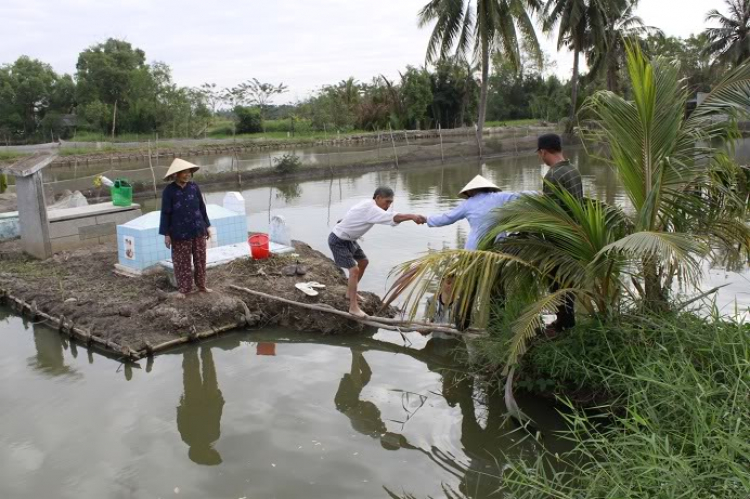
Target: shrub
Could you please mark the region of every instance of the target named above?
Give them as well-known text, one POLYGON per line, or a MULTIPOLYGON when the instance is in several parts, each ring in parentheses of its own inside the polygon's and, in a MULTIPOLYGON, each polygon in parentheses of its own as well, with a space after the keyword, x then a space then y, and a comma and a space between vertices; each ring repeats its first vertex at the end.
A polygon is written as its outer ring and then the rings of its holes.
POLYGON ((301 158, 293 153, 288 153, 279 158, 275 158, 274 161, 275 169, 280 172, 285 174, 287 173, 291 173, 299 169, 302 165, 301 158))
POLYGON ((750 428, 746 423, 750 418, 750 375, 750 326, 711 317, 705 318, 684 314, 671 316, 631 318, 619 324, 577 329, 560 341, 546 343, 532 349, 526 361, 534 364, 535 371, 609 392, 616 396, 612 404, 586 410, 571 407, 567 416, 569 430, 562 435, 573 442, 575 449, 565 454, 544 453, 537 461, 515 461, 503 473, 509 497, 529 499, 582 499, 608 497, 639 499, 682 497, 745 499, 750 495, 750 428))
POLYGON ((262 124, 263 124, 260 112, 257 108, 253 108, 242 106, 236 106, 234 112, 238 119, 236 131, 241 134, 244 133, 258 133, 262 132, 262 124))

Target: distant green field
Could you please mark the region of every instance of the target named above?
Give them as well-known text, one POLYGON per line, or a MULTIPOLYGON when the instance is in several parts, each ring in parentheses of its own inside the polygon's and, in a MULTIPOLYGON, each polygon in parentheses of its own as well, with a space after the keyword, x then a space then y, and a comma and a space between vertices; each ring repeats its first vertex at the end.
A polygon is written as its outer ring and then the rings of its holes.
MULTIPOLYGON (((212 124, 206 130, 204 135, 188 137, 181 136, 173 137, 169 133, 158 136, 160 147, 166 147, 167 140, 184 138, 199 139, 204 137, 212 139, 230 139, 234 137, 238 140, 261 140, 265 139, 274 140, 292 139, 299 140, 319 140, 341 136, 357 135, 373 131, 371 130, 350 130, 338 133, 335 129, 325 131, 313 130, 311 120, 304 119, 295 121, 293 126, 290 119, 268 120, 264 122, 265 132, 250 134, 239 134, 233 135, 233 123, 231 119, 223 118, 214 120, 212 124)), ((82 142, 94 142, 113 143, 110 135, 94 132, 80 131, 69 141, 82 142)), ((539 125, 539 119, 523 119, 521 120, 487 121, 485 127, 505 127, 539 125)), ((114 143, 156 141, 157 134, 137 134, 127 133, 115 136, 114 143)), ((100 152, 109 152, 105 145, 105 149, 91 150, 88 147, 61 153, 62 156, 100 152)))
POLYGON ((523 126, 538 125, 541 121, 538 119, 520 119, 518 120, 492 121, 488 121, 485 123, 485 127, 502 127, 506 126, 508 127, 519 126, 523 126))

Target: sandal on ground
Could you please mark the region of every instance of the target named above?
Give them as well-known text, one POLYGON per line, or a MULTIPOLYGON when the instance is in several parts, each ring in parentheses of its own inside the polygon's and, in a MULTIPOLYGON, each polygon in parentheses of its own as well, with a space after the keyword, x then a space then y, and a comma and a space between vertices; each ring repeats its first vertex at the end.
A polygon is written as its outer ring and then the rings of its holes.
POLYGON ((319 283, 316 281, 312 281, 307 283, 306 283, 310 288, 317 289, 324 289, 327 287, 323 284, 319 283))
POLYGON ((318 296, 319 292, 309 286, 309 283, 298 283, 296 284, 295 285, 295 289, 296 288, 308 296, 312 297, 317 296, 318 296))

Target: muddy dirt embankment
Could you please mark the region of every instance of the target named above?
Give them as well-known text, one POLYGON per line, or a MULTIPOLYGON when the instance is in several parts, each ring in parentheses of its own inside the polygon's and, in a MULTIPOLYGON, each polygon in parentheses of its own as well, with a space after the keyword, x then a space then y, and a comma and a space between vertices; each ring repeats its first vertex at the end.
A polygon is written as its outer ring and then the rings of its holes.
MULTIPOLYGON (((17 241, 0 243, 0 298, 21 312, 40 318, 94 347, 131 358, 138 358, 164 350, 160 345, 176 345, 188 340, 197 340, 239 327, 285 326, 299 330, 329 334, 361 331, 363 326, 347 318, 287 305, 256 297, 233 290, 231 284, 301 302, 322 304, 347 311, 346 278, 330 259, 301 242, 295 242, 300 264, 307 269, 306 275, 285 276, 282 270, 297 260, 290 256, 275 256, 266 260, 245 259, 208 270, 208 284, 214 293, 193 293, 182 299, 176 297, 165 272, 156 271, 139 278, 128 278, 113 272, 117 257, 115 245, 104 245, 58 254, 45 261, 32 260, 21 252, 17 241), (293 286, 300 281, 316 281, 327 286, 317 297, 307 297, 293 286), (19 300, 27 304, 24 309, 19 300)), ((362 293, 365 298, 363 310, 372 315, 381 306, 380 298, 370 293, 362 293)))

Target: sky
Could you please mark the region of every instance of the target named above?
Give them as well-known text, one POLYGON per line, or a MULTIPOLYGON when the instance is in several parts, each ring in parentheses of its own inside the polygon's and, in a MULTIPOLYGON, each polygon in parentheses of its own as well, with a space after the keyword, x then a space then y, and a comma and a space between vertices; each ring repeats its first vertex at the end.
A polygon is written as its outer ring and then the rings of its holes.
MULTIPOLYGON (((175 83, 185 86, 196 86, 210 81, 221 87, 229 87, 252 78, 271 83, 285 82, 290 91, 276 102, 293 102, 303 99, 322 86, 354 76, 358 81, 369 81, 381 74, 393 78, 408 65, 423 66, 430 29, 418 27, 417 12, 428 0, 204 0, 134 0, 122 1, 100 0, 1 0, 0 64, 11 63, 22 54, 47 62, 59 73, 74 73, 78 54, 87 47, 112 37, 126 40, 145 51, 148 61, 163 61, 171 66, 175 83)), ((723 0, 641 0, 637 12, 647 25, 659 27, 668 35, 685 37, 705 29, 705 14, 714 7, 723 10, 723 0)), ((554 39, 541 35, 544 50, 555 63, 550 71, 568 79, 572 65, 572 55, 568 52, 557 53, 554 39)))

